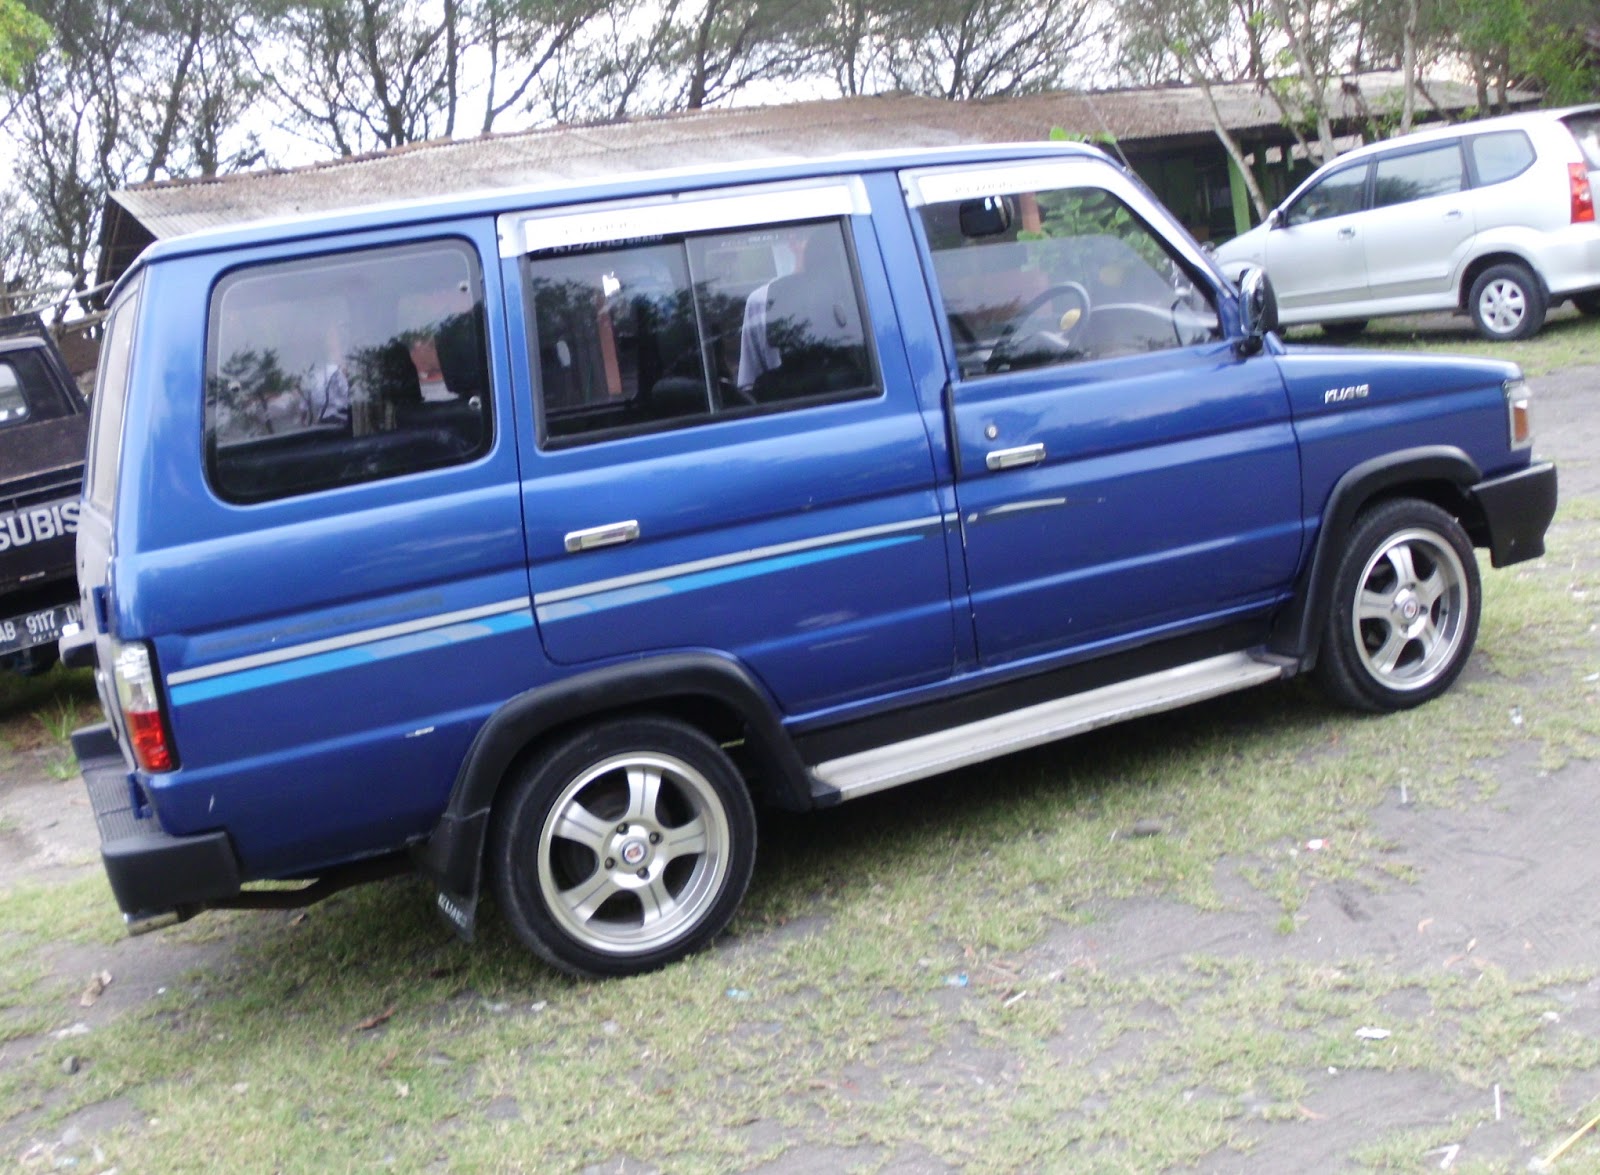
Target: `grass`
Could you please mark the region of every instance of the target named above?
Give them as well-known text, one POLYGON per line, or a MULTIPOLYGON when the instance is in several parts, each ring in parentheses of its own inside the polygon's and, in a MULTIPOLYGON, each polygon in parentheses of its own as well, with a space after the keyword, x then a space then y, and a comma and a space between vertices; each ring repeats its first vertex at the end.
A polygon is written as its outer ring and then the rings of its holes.
MULTIPOLYGON (((1431 1126, 1375 1124, 1330 1161, 1374 1169, 1429 1170, 1473 1129, 1492 1130, 1497 1090, 1519 1144, 1455 1163, 1453 1170, 1520 1170, 1587 1120, 1600 1078, 1600 1039, 1565 1014, 1600 969, 1512 973, 1486 959, 1422 968, 1358 953, 1332 958, 1306 934, 1311 899, 1336 887, 1369 894, 1412 885, 1416 872, 1382 833, 1374 813, 1392 802, 1467 810, 1496 802, 1492 764, 1515 744, 1545 772, 1600 755, 1600 658, 1592 646, 1600 562, 1600 508, 1584 500, 1562 505, 1546 560, 1485 574, 1486 604, 1474 666, 1450 694, 1418 711, 1375 719, 1336 714, 1304 683, 1247 692, 1159 719, 1114 728, 820 814, 765 817, 756 879, 742 911, 718 948, 651 977, 587 984, 552 974, 520 950, 489 910, 477 945, 462 946, 431 915, 426 888, 409 879, 347 892, 302 914, 209 914, 155 938, 126 944, 102 878, 0 892, 0 1152, 39 1166, 124 1171, 571 1170, 599 1164, 696 1172, 742 1169, 781 1157, 792 1167, 873 1170, 888 1164, 1003 1170, 1150 1171, 1210 1162, 1247 1167, 1269 1123, 1322 1124, 1347 1088, 1429 1094, 1445 1109, 1431 1126), (213 953, 217 959, 81 1036, 56 1037, 79 1020, 82 978, 51 963, 64 944, 116 961, 132 947, 213 953), (1255 927, 1259 949, 1241 954, 1159 949, 1161 918, 1255 927), (121 1105, 131 1125, 82 1137, 62 1134, 84 1112, 121 1105), (1150 960, 1130 967, 1096 941, 1110 933, 1138 936, 1150 960), (1160 836, 1128 836, 1140 821, 1155 821, 1160 836), (1355 1030, 1376 1024, 1391 1035, 1362 1041, 1355 1030)), ((86 679, 59 671, 37 681, 0 681, 0 736, 11 753, 50 752, 94 707, 86 679)), ((1600 323, 1561 319, 1530 343, 1487 349, 1538 369, 1600 360, 1600 323)), ((1366 343, 1471 350, 1466 334, 1375 324, 1366 343)), ((1568 1151, 1562 1171, 1600 1165, 1592 1138, 1568 1151)))
MULTIPOLYGON (((1512 342, 1489 342, 1479 337, 1466 316, 1426 315, 1373 320, 1349 345, 1364 348, 1425 351, 1503 359, 1519 363, 1528 376, 1535 377, 1557 369, 1600 364, 1600 319, 1584 317, 1569 305, 1552 310, 1542 331, 1530 339, 1512 342)), ((1284 335, 1289 342, 1323 345, 1331 342, 1317 326, 1289 328, 1284 335)))
MULTIPOLYGON (((1307 896, 1328 885, 1401 886, 1372 814, 1405 783, 1413 804, 1479 803, 1481 765, 1503 751, 1512 708, 1528 716, 1517 734, 1551 764, 1597 754, 1600 730, 1586 636, 1594 609, 1574 593, 1573 548, 1600 551, 1600 523, 1561 518, 1547 561, 1490 575, 1478 668, 1451 694, 1420 711, 1373 720, 1336 715, 1300 684, 1237 695, 1166 719, 1120 727, 818 815, 768 818, 755 887, 720 948, 650 977, 591 985, 555 976, 521 953, 492 915, 477 946, 461 946, 433 918, 422 886, 406 880, 346 893, 304 914, 212 914, 168 933, 166 943, 221 949, 226 962, 187 977, 138 1010, 61 1041, 51 1035, 80 1017, 75 990, 38 963, 57 942, 106 943, 118 930, 102 881, 6 893, 0 1012, 25 1060, 0 1067, 0 1097, 14 1120, 12 1154, 97 1104, 126 1102, 142 1125, 51 1149, 46 1157, 130 1170, 567 1169, 626 1160, 681 1171, 737 1169, 780 1154, 812 1166, 871 1169, 890 1160, 991 1169, 1156 1170, 1252 1149, 1258 1123, 1306 1120, 1341 1075, 1432 1075, 1444 1089, 1504 1090, 1527 1137, 1556 1140, 1575 1125, 1568 1077, 1600 1070, 1600 1043, 1546 1017, 1594 973, 1510 976, 1491 967, 1406 972, 1369 959, 1317 960, 1299 930, 1307 896), (1131 971, 1105 967, 1062 946, 1092 935, 1121 900, 1187 904, 1195 917, 1243 915, 1229 876, 1258 896, 1242 903, 1278 943, 1258 957, 1182 955, 1131 971), (1394 1034, 1382 1043, 1358 1041, 1354 1029, 1379 1022, 1394 1034), (1127 837, 1138 820, 1158 820, 1162 836, 1127 837)), ((1460 1139, 1460 1121, 1434 1131, 1378 1132, 1355 1160, 1415 1169, 1424 1150, 1460 1139)))

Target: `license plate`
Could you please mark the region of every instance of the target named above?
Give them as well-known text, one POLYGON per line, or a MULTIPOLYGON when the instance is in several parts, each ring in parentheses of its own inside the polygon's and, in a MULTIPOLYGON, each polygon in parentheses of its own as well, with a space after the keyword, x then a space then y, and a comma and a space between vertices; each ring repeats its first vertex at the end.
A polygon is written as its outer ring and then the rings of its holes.
POLYGON ((80 613, 76 603, 55 606, 0 620, 0 654, 10 653, 58 640, 65 625, 80 623, 80 613))

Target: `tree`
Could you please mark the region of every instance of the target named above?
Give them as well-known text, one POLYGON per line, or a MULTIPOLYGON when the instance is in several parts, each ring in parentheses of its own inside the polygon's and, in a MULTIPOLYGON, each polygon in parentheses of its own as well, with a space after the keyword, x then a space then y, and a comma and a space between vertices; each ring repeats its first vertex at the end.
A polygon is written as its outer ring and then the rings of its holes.
POLYGON ((20 0, 0 0, 0 86, 10 87, 16 85, 25 66, 44 48, 50 34, 48 25, 23 5, 20 0))
POLYGON ((1243 151, 1222 118, 1214 96, 1213 85, 1230 79, 1239 62, 1229 54, 1242 46, 1254 57, 1260 48, 1249 36, 1239 37, 1241 8, 1228 0, 1124 0, 1117 11, 1128 36, 1127 49, 1157 72, 1169 61, 1180 79, 1198 88, 1206 105, 1216 134, 1243 181, 1259 218, 1267 216, 1268 204, 1243 151))
POLYGON ((885 43, 885 69, 896 88, 951 99, 969 99, 1032 92, 1060 85, 1065 70, 1083 48, 1100 39, 1099 6, 1088 0, 882 0, 880 33, 885 43))

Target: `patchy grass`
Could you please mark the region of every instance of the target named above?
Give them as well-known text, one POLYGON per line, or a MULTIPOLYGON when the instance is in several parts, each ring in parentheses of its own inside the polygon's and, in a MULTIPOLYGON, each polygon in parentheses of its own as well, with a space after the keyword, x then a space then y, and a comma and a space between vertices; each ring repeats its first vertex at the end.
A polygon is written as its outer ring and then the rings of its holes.
MULTIPOLYGON (((1569 305, 1551 311, 1543 330, 1531 339, 1512 342, 1489 342, 1479 337, 1467 317, 1436 314, 1373 320, 1366 330, 1346 345, 1363 348, 1425 351, 1504 359, 1519 363, 1528 376, 1537 376, 1556 369, 1600 364, 1600 319, 1584 317, 1569 305)), ((1287 341, 1322 345, 1332 342, 1317 326, 1291 327, 1284 333, 1287 341)))
MULTIPOLYGON (((1107 730, 820 814, 769 817, 750 898, 719 948, 649 977, 588 984, 553 975, 519 949, 491 912, 478 945, 460 945, 432 916, 424 887, 409 879, 347 892, 303 914, 210 915, 168 934, 172 946, 225 947, 226 962, 182 979, 145 1006, 62 1041, 51 1035, 80 1018, 74 991, 38 963, 55 943, 102 943, 118 931, 103 882, 11 890, 0 936, 0 1035, 32 1050, 0 1067, 0 1143, 15 1156, 96 1106, 127 1102, 138 1125, 34 1152, 41 1163, 161 1171, 377 1169, 566 1170, 627 1160, 676 1171, 743 1169, 782 1154, 792 1164, 870 1169, 894 1161, 998 1170, 1153 1171, 1217 1158, 1247 1162, 1260 1123, 1313 1121, 1344 1084, 1399 1076, 1472 1092, 1485 1123, 1498 1086, 1524 1137, 1556 1143, 1576 1126, 1570 1078, 1600 1072, 1600 1040, 1560 1019, 1566 995, 1596 981, 1594 970, 1513 977, 1491 964, 1409 968, 1370 958, 1318 959, 1303 931, 1308 896, 1333 884, 1380 890, 1409 884, 1373 814, 1403 791, 1412 805, 1465 807, 1491 799, 1489 764, 1515 739, 1550 767, 1600 753, 1593 595, 1600 520, 1563 509, 1545 561, 1485 575, 1487 597, 1478 656, 1455 691, 1421 710, 1374 719, 1332 712, 1306 683, 1251 691, 1158 719, 1107 730), (1108 968, 1061 945, 1097 929, 1114 901, 1185 903, 1199 917, 1253 917, 1270 945, 1248 956, 1191 950, 1139 968, 1108 968), (1364 1041, 1356 1030, 1377 1023, 1391 1035, 1364 1041)), ((1458 1116, 1434 1130, 1378 1129, 1347 1160, 1417 1170, 1427 1150, 1454 1143, 1472 1123, 1458 1116)), ((1593 1142, 1572 1150, 1573 1170, 1600 1160, 1593 1142)))

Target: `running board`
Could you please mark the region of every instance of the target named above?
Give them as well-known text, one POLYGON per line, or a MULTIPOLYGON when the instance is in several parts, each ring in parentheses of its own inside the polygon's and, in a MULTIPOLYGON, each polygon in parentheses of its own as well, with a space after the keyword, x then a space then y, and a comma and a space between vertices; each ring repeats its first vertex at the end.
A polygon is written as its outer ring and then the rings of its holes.
POLYGON ((1286 676, 1292 667, 1288 660, 1264 660, 1247 653, 1226 654, 1021 709, 957 727, 824 762, 813 767, 813 798, 824 805, 854 798, 1129 719, 1168 710, 1286 676))

